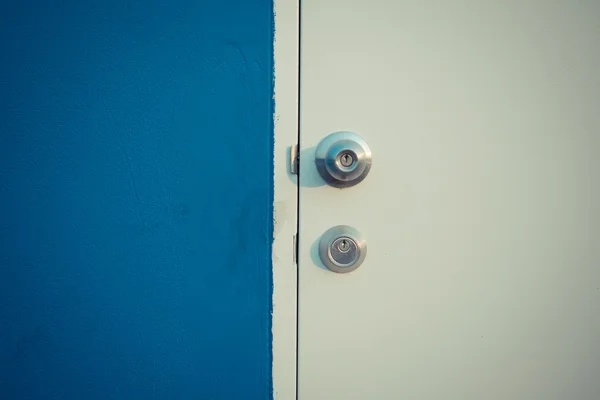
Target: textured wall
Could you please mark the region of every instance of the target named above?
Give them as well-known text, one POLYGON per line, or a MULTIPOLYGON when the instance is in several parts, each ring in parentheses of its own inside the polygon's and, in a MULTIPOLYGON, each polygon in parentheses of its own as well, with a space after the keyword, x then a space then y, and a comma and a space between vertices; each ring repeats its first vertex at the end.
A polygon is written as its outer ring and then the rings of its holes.
POLYGON ((220 0, 172 1, 72 0, 53 2, 13 0, 0 3, 0 399, 267 399, 271 394, 271 339, 270 335, 272 204, 272 8, 270 0, 220 0))

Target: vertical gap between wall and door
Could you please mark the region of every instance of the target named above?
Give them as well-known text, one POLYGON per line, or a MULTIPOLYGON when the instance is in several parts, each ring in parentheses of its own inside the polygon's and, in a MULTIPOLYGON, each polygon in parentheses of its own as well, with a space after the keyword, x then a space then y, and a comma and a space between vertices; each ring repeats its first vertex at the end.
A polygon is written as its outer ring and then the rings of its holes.
POLYGON ((301 179, 300 157, 301 145, 300 141, 301 123, 301 48, 302 16, 302 0, 298 0, 297 39, 298 37, 297 48, 298 53, 297 60, 298 60, 297 77, 297 94, 298 98, 297 105, 297 155, 298 159, 297 174, 297 228, 295 244, 296 260, 296 281, 297 285, 296 292, 296 376, 296 382, 295 386, 296 392, 296 400, 298 400, 299 386, 299 313, 300 275, 300 271, 299 267, 300 261, 299 245, 300 219, 300 183, 301 179))

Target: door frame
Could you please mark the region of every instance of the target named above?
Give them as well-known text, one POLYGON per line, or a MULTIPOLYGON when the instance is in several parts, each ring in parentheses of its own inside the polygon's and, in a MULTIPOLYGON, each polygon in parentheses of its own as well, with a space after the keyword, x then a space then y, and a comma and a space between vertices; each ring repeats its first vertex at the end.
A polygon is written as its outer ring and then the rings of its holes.
POLYGON ((298 175, 291 174, 290 165, 290 148, 298 143, 299 68, 299 0, 273 0, 274 36, 273 50, 274 96, 274 112, 273 116, 274 138, 274 181, 272 267, 273 290, 272 299, 272 371, 273 399, 296 399, 297 371, 297 284, 296 239, 298 223, 298 175))

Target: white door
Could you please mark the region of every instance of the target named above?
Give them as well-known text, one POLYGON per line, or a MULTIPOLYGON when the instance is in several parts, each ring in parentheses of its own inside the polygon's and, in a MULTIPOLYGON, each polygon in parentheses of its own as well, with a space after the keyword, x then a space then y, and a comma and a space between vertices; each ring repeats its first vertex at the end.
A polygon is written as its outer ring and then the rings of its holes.
POLYGON ((298 389, 300 399, 524 399, 600 399, 600 1, 545 1, 303 0, 301 6, 300 167, 298 389), (360 133, 372 150, 372 169, 362 184, 340 190, 325 184, 314 163, 315 146, 328 134, 344 130, 360 133), (318 241, 322 234, 335 225, 350 225, 366 236, 369 251, 363 264, 351 273, 332 273, 319 260, 318 241))

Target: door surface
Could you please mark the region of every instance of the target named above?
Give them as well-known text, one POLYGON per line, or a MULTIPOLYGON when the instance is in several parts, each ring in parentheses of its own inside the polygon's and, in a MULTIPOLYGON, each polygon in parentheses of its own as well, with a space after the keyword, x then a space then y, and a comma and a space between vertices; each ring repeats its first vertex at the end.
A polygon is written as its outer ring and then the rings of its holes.
POLYGON ((599 2, 545 1, 450 2, 366 0, 302 0, 301 60, 298 388, 300 399, 597 399, 600 393, 600 35, 600 6, 599 2), (313 163, 315 147, 329 133, 342 130, 356 131, 369 143, 374 158, 371 172, 361 184, 344 190, 326 186, 313 163), (328 271, 318 259, 317 241, 326 230, 341 223, 352 226, 367 236, 368 253, 363 265, 349 274, 328 271))

